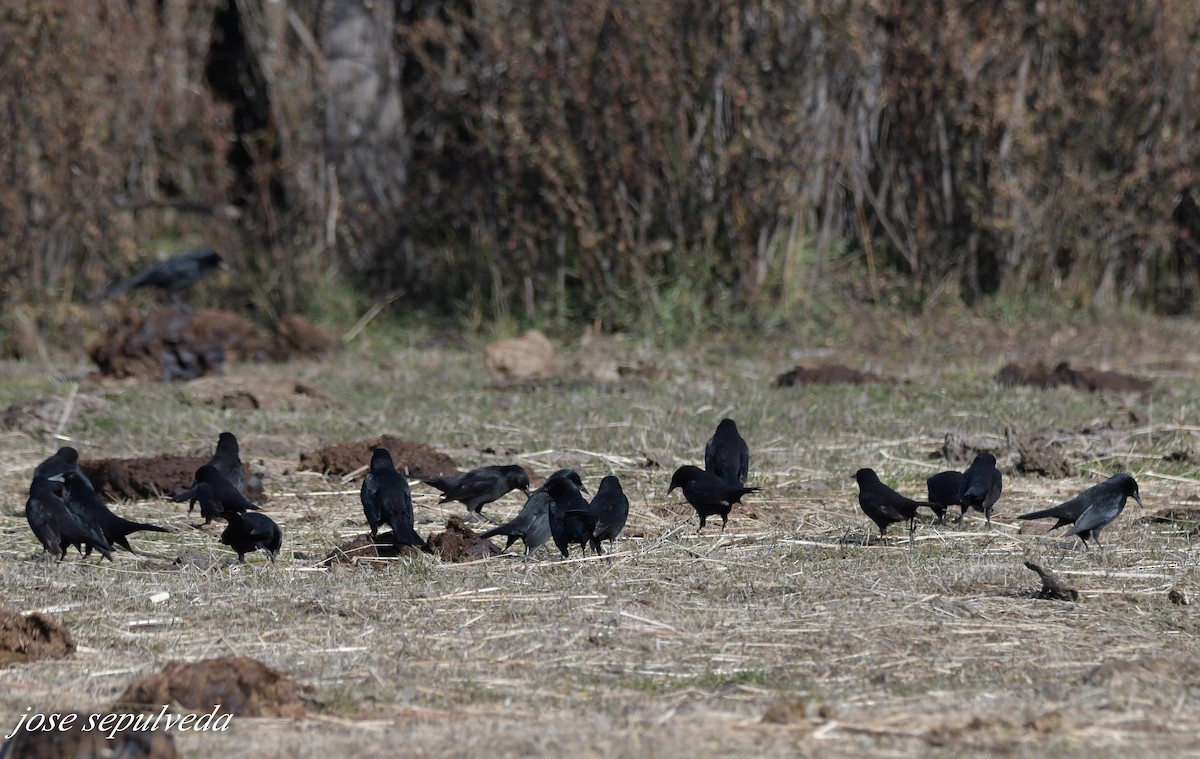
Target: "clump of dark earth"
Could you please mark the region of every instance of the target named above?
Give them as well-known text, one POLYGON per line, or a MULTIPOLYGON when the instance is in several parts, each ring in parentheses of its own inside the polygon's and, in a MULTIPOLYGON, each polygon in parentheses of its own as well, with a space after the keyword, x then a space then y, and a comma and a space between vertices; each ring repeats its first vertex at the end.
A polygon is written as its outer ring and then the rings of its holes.
POLYGON ((991 453, 999 459, 1003 458, 1002 447, 998 440, 964 435, 952 432, 946 434, 942 448, 932 454, 931 458, 941 458, 950 463, 971 463, 978 453, 987 452, 991 453))
POLYGON ((192 401, 228 409, 252 410, 257 409, 292 409, 313 407, 325 403, 329 398, 324 391, 312 384, 291 378, 281 377, 234 377, 226 376, 200 378, 184 383, 180 394, 192 401))
MULTIPOLYGON (((171 496, 188 488, 193 484, 196 470, 208 461, 208 457, 164 455, 150 457, 123 459, 108 459, 79 461, 80 468, 91 481, 98 493, 110 500, 134 500, 164 496, 171 496)), ((251 501, 262 503, 265 499, 261 477, 248 472, 243 485, 244 493, 251 501)))
MULTIPOLYGON (((398 548, 394 535, 390 530, 378 534, 374 540, 369 534, 364 534, 350 540, 333 549, 321 563, 324 567, 339 564, 354 564, 364 561, 397 558, 401 556, 413 556, 422 554, 422 550, 409 544, 398 548)), ((382 561, 376 563, 382 566, 382 561)))
POLYGON ((384 435, 378 438, 339 444, 300 454, 300 469, 340 476, 349 474, 369 464, 373 447, 382 447, 388 450, 398 471, 409 476, 442 476, 458 473, 457 465, 451 457, 424 444, 402 440, 390 435, 384 435))
POLYGON ((1035 563, 1027 560, 1024 563, 1027 568, 1038 574, 1042 582, 1042 588, 1033 596, 1038 599, 1064 601, 1079 601, 1079 594, 1075 589, 1067 587, 1054 575, 1035 563))
POLYGON ((116 706, 120 709, 160 708, 163 704, 179 706, 189 710, 210 711, 216 704, 222 713, 243 717, 277 717, 298 719, 305 716, 306 710, 298 694, 298 686, 291 678, 253 659, 242 657, 227 657, 193 662, 171 661, 161 672, 131 683, 119 698, 116 706))
POLYGON ((791 387, 797 385, 824 384, 846 384, 885 383, 895 381, 869 372, 863 372, 838 364, 825 364, 812 367, 798 366, 776 377, 772 385, 776 388, 791 387))
POLYGON ((89 347, 88 353, 101 375, 116 378, 132 377, 162 381, 185 380, 219 373, 227 360, 256 361, 285 361, 293 358, 323 355, 335 346, 334 340, 319 328, 294 315, 282 318, 269 335, 262 335, 250 320, 234 312, 212 309, 196 311, 168 306, 143 313, 133 309, 89 347))
POLYGON ((75 651, 75 644, 68 630, 53 620, 39 613, 24 615, 0 607, 0 667, 36 660, 64 658, 75 651))
POLYGON ((1051 478, 1064 478, 1074 475, 1074 468, 1060 452, 1051 445, 1040 442, 1036 437, 1019 434, 1010 428, 1005 431, 1009 448, 1015 450, 1017 454, 1016 470, 1021 473, 1051 478))
POLYGON ((115 725, 107 729, 94 729, 96 725, 104 725, 103 721, 96 723, 89 730, 89 719, 103 720, 106 715, 95 715, 73 712, 67 729, 29 730, 25 723, 0 750, 0 757, 16 759, 99 759, 118 756, 122 759, 175 759, 178 755, 171 733, 160 730, 135 730, 128 727, 114 732, 110 740, 109 734, 115 729, 115 725))
POLYGON ((103 398, 84 393, 78 393, 71 396, 49 396, 13 403, 0 414, 0 427, 31 432, 53 432, 60 429, 78 417, 104 412, 108 409, 108 403, 103 398))
POLYGON ((1015 362, 1007 364, 995 375, 995 381, 1004 385, 1024 385, 1046 388, 1064 386, 1073 387, 1089 391, 1144 392, 1148 391, 1154 386, 1150 380, 1116 372, 1099 370, 1092 368, 1074 369, 1064 360, 1052 368, 1040 361, 1030 365, 1021 365, 1015 362))
POLYGON ((454 516, 448 519, 445 532, 430 535, 427 540, 432 553, 446 562, 455 563, 487 558, 501 553, 500 548, 488 540, 482 539, 460 517, 454 516))

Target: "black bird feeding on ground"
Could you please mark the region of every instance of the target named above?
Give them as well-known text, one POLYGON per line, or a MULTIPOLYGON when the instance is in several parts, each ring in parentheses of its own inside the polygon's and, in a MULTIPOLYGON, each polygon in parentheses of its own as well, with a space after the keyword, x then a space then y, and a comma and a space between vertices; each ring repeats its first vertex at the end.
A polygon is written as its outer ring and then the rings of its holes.
MULTIPOLYGON (((544 485, 531 494, 517 516, 505 523, 482 534, 481 538, 488 539, 498 535, 506 536, 505 551, 518 539, 522 539, 525 546, 525 556, 531 555, 552 538, 549 517, 549 506, 552 499, 544 485)), ((565 478, 571 481, 578 490, 585 490, 578 473, 570 469, 562 469, 553 473, 547 481, 557 478, 565 478)))
POLYGON ((244 512, 248 510, 259 510, 260 507, 247 500, 212 464, 207 464, 197 469, 192 487, 174 496, 172 500, 176 502, 189 501, 189 514, 196 502, 200 504, 201 514, 205 520, 204 525, 211 523, 215 519, 223 517, 226 512, 244 512))
POLYGON ((962 511, 957 521, 961 522, 967 510, 973 508, 983 513, 989 526, 993 507, 1002 493, 1002 476, 996 465, 996 459, 991 453, 984 452, 977 454, 973 462, 964 473, 960 489, 960 503, 962 511))
POLYGON ((863 511, 879 528, 881 537, 885 535, 887 527, 893 523, 908 522, 910 535, 915 528, 915 515, 918 507, 926 505, 903 496, 881 482, 873 469, 863 468, 854 473, 859 489, 859 504, 863 511))
POLYGON ((105 295, 106 300, 131 290, 144 287, 152 287, 167 293, 174 303, 179 301, 179 292, 189 287, 216 268, 227 268, 220 255, 211 249, 202 249, 182 253, 149 266, 130 278, 112 287, 105 295))
POLYGON ((721 532, 724 532, 733 503, 738 503, 745 494, 758 491, 759 487, 733 487, 716 475, 692 465, 685 465, 676 470, 669 485, 668 494, 677 488, 681 489, 686 500, 693 506, 699 518, 698 532, 702 530, 708 516, 720 516, 722 520, 721 532))
POLYGON ((592 535, 592 524, 574 514, 587 510, 588 503, 581 494, 579 488, 569 476, 557 477, 553 476, 543 484, 542 488, 549 497, 548 510, 548 519, 552 538, 564 559, 569 558, 569 545, 578 544, 584 552, 590 541, 594 549, 598 549, 599 542, 592 535))
POLYGON ((130 521, 115 514, 93 489, 90 482, 80 472, 68 471, 62 475, 65 492, 65 504, 81 521, 90 522, 97 526, 109 544, 121 547, 130 552, 135 553, 127 539, 130 534, 141 531, 170 532, 167 528, 151 524, 130 521))
POLYGON ((220 536, 220 542, 230 546, 238 555, 239 562, 244 563, 246 554, 261 548, 267 551, 270 559, 274 563, 282 544, 282 531, 276 523, 264 514, 253 512, 225 512, 223 516, 228 524, 220 536))
POLYGON ((1100 547, 1099 532, 1118 517, 1123 510, 1128 498, 1133 497, 1139 506, 1143 506, 1137 483, 1130 474, 1122 472, 1086 490, 1075 497, 1055 507, 1018 516, 1018 519, 1036 519, 1054 517, 1058 520, 1051 530, 1070 524, 1074 525, 1065 535, 1078 535, 1086 548, 1089 537, 1100 547))
POLYGON ((748 475, 749 451, 747 444, 738 432, 736 424, 733 420, 726 418, 721 420, 714 434, 706 443, 704 459, 704 469, 718 477, 731 487, 740 488, 744 486, 748 475))
POLYGON ((398 548, 407 545, 425 548, 427 543, 415 531, 411 491, 406 477, 396 470, 389 451, 381 446, 373 449, 369 471, 360 489, 360 498, 372 538, 376 536, 380 526, 386 524, 391 527, 398 548))
POLYGON ((26 516, 32 529, 46 551, 57 554, 60 561, 64 558, 68 547, 74 544, 77 548, 86 545, 89 553, 93 547, 105 558, 112 561, 112 546, 105 538, 99 527, 90 521, 83 520, 70 510, 54 491, 53 482, 46 477, 34 476, 26 505, 26 516))
POLYGON ((960 471, 951 470, 939 473, 927 478, 927 496, 930 507, 937 516, 937 522, 943 522, 949 507, 961 504, 960 490, 964 475, 960 471))
POLYGON ((473 521, 482 518, 481 510, 483 506, 496 500, 513 490, 520 490, 529 496, 529 477, 523 468, 517 465, 492 465, 477 468, 463 474, 441 477, 417 477, 420 481, 433 486, 443 493, 439 503, 458 501, 464 503, 467 507, 469 516, 473 521))
POLYGON ((567 513, 580 519, 588 525, 591 531, 590 544, 597 555, 602 555, 601 541, 607 540, 612 544, 622 531, 628 518, 629 502, 616 476, 610 475, 603 478, 595 496, 585 510, 575 510, 567 513))

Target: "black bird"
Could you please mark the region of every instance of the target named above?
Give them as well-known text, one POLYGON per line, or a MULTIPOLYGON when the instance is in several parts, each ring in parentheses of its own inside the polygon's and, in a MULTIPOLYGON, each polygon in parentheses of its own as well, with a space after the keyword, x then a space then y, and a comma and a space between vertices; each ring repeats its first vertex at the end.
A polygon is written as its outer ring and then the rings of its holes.
MULTIPOLYGON (((79 466, 79 456, 77 450, 68 446, 60 448, 57 452, 38 464, 34 471, 34 477, 42 476, 51 479, 52 487, 58 496, 62 497, 62 483, 59 477, 69 471, 75 471, 87 480, 79 466)), ((90 479, 87 486, 92 487, 90 479)))
POLYGON ((81 519, 55 494, 53 484, 47 477, 35 476, 31 484, 29 496, 26 505, 26 514, 31 527, 46 550, 53 552, 57 549, 59 561, 64 558, 68 547, 72 545, 78 547, 86 545, 89 554, 93 547, 105 558, 112 561, 112 546, 105 538, 98 526, 89 521, 81 519), (57 545, 47 543, 56 533, 58 537, 57 545))
POLYGON ((128 535, 140 531, 170 532, 166 528, 146 523, 133 522, 116 515, 95 492, 87 478, 75 471, 69 471, 62 475, 66 495, 65 502, 68 508, 82 521, 93 523, 99 528, 108 543, 134 553, 127 539, 128 535))
POLYGON ((373 539, 382 524, 388 524, 392 529, 398 548, 407 545, 425 548, 427 544, 415 531, 411 491, 406 477, 397 472, 389 451, 381 446, 373 449, 369 472, 360 489, 360 498, 373 539))
POLYGON ((266 550, 270 559, 274 562, 282 544, 282 531, 274 521, 264 514, 252 512, 241 513, 232 511, 222 514, 228 524, 220 536, 220 542, 229 546, 238 554, 239 562, 245 563, 245 554, 261 548, 266 550))
POLYGON ((879 527, 881 538, 885 535, 887 527, 893 523, 908 522, 910 534, 915 528, 915 516, 917 508, 926 504, 912 500, 898 493, 880 481, 875 471, 868 468, 861 468, 854 474, 859 488, 859 504, 863 511, 879 527))
POLYGON ((569 558, 569 545, 578 544, 584 553, 589 542, 598 550, 599 542, 593 538, 591 525, 585 520, 575 515, 577 512, 586 511, 589 503, 581 495, 579 487, 569 477, 552 477, 543 484, 542 488, 549 497, 548 512, 548 519, 553 540, 564 559, 569 558))
POLYGON ((136 288, 151 287, 164 291, 173 301, 178 302, 178 293, 190 286, 217 268, 227 268, 221 256, 211 249, 202 249, 182 253, 149 266, 130 278, 114 286, 105 294, 105 298, 111 298, 136 288))
POLYGON ((192 525, 198 527, 209 524, 214 519, 223 517, 226 512, 242 512, 261 509, 247 499, 211 464, 207 464, 197 469, 192 487, 174 496, 172 500, 176 502, 190 501, 189 514, 194 503, 199 502, 202 516, 206 519, 203 525, 192 525))
POLYGON ((1121 472, 1103 482, 1089 488, 1073 498, 1055 507, 1018 516, 1018 519, 1036 519, 1054 517, 1058 520, 1051 530, 1070 524, 1075 524, 1065 535, 1078 535, 1086 548, 1088 537, 1099 546, 1099 533, 1121 513, 1129 497, 1133 497, 1139 506, 1143 506, 1137 483, 1130 474, 1121 472))
POLYGON ((960 493, 964 476, 960 471, 950 470, 939 473, 927 478, 927 494, 930 507, 936 515, 939 523, 943 522, 949 506, 962 505, 960 493))
POLYGON ((706 443, 704 459, 705 470, 719 477, 730 487, 739 488, 744 487, 748 474, 749 450, 745 440, 741 437, 733 420, 726 418, 721 420, 714 434, 706 443))
POLYGON ((223 432, 219 434, 214 454, 207 463, 215 467, 220 474, 231 484, 240 491, 242 491, 244 476, 244 467, 240 459, 239 443, 235 435, 230 432, 223 432))
POLYGON ((745 494, 758 491, 758 487, 731 486, 715 474, 702 470, 694 465, 686 465, 677 469, 670 482, 668 494, 678 487, 682 489, 683 495, 696 511, 699 517, 699 533, 705 525, 707 517, 718 515, 722 518, 722 534, 726 526, 733 503, 738 503, 745 494))
POLYGON ((595 496, 585 510, 575 510, 567 512, 569 516, 576 517, 587 523, 591 531, 590 544, 597 555, 602 555, 601 542, 607 540, 612 544, 622 531, 628 518, 629 502, 617 477, 610 475, 603 478, 595 496))
POLYGON ((529 496, 529 480, 528 475, 523 468, 517 465, 492 465, 477 468, 463 474, 443 477, 416 477, 421 481, 442 491, 443 495, 439 503, 458 501, 464 503, 472 520, 481 519, 481 510, 483 505, 493 502, 514 489, 518 489, 529 496))
MULTIPOLYGON (((526 556, 532 554, 551 539, 551 531, 549 517, 549 506, 552 499, 544 485, 532 493, 515 518, 482 534, 481 538, 486 539, 499 535, 506 536, 505 551, 519 538, 524 542, 526 556)), ((577 489, 584 490, 583 484, 578 473, 571 469, 562 469, 553 473, 547 481, 557 478, 565 478, 572 482, 577 489)))
POLYGON ((1002 491, 1002 476, 996 465, 996 459, 991 453, 983 452, 977 454, 973 462, 964 473, 959 495, 962 512, 957 521, 961 522, 967 510, 971 507, 983 513, 989 526, 992 510, 1002 491))

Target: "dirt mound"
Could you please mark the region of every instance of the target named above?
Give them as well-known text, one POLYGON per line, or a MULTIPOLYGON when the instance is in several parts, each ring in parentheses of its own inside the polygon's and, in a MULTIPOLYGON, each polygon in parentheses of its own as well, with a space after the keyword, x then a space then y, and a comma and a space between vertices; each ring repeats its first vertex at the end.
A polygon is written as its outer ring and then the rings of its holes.
POLYGON ((222 712, 245 717, 278 717, 298 719, 305 716, 305 708, 297 694, 298 686, 292 679, 253 659, 240 657, 211 659, 191 663, 175 661, 169 662, 161 672, 130 684, 118 700, 119 707, 160 707, 164 705, 176 705, 191 710, 207 711, 219 704, 222 712))
POLYGON ((812 367, 798 366, 791 370, 777 376, 771 387, 779 388, 790 387, 797 385, 822 384, 856 384, 894 382, 894 380, 867 372, 862 372, 840 364, 825 364, 812 367))
POLYGON ((226 409, 246 409, 291 410, 316 406, 327 400, 328 396, 320 389, 302 381, 286 378, 216 376, 196 379, 185 384, 180 392, 189 400, 226 409))
POLYGON ((282 361, 297 357, 320 355, 334 348, 334 340, 318 328, 297 316, 284 317, 276 326, 272 335, 264 337, 246 317, 227 311, 207 309, 194 312, 172 307, 156 309, 144 314, 133 309, 89 347, 88 353, 102 375, 118 378, 135 377, 162 381, 185 380, 219 373, 226 360, 259 361, 271 360, 282 361))
POLYGON ((998 440, 964 435, 952 432, 946 434, 942 448, 930 457, 935 458, 940 457, 951 463, 971 463, 976 455, 983 452, 992 453, 1001 459, 1002 455, 998 448, 998 440))
MULTIPOLYGON (((356 564, 363 560, 396 558, 402 555, 419 555, 422 551, 414 546, 404 546, 398 549, 392 531, 379 533, 373 541, 369 534, 361 535, 342 544, 329 553, 322 564, 328 566, 339 564, 356 564)), ((375 562, 380 567, 383 562, 375 562)))
POLYGON ((489 370, 503 380, 518 381, 550 378, 556 373, 556 360, 554 347, 544 335, 536 330, 529 330, 519 338, 500 340, 489 344, 485 350, 485 364, 489 370))
POLYGON ((5 743, 0 756, 16 759, 100 759, 104 757, 119 757, 123 759, 175 759, 178 755, 171 733, 159 730, 135 730, 128 727, 118 731, 109 739, 109 733, 115 729, 119 716, 113 717, 114 723, 105 729, 107 715, 71 712, 62 714, 52 730, 43 730, 41 725, 34 725, 32 732, 27 723, 5 743), (57 727, 63 722, 70 722, 65 730, 57 727), (96 719, 93 729, 89 729, 89 719, 96 719))
POLYGON ((440 476, 458 473, 457 465, 452 458, 424 444, 401 440, 390 435, 384 435, 378 438, 339 444, 300 454, 300 469, 341 476, 357 470, 370 463, 372 448, 384 446, 390 453, 397 470, 410 476, 440 476))
POLYGON ((1017 457, 1015 468, 1021 473, 1051 478, 1064 478, 1074 475, 1074 467, 1055 447, 1039 438, 1036 434, 1030 435, 1020 434, 1010 428, 1006 430, 1008 448, 1016 451, 1017 457))
POLYGON ((68 630, 53 620, 38 613, 23 615, 0 607, 0 667, 23 662, 66 657, 75 651, 75 645, 68 630))
POLYGON ((433 555, 440 557, 443 561, 455 563, 487 558, 501 553, 500 549, 488 540, 484 540, 457 516, 448 518, 445 532, 430 535, 427 540, 433 555))
POLYGON ((108 403, 100 397, 84 393, 78 393, 71 396, 49 396, 15 403, 7 407, 0 415, 0 427, 31 432, 55 432, 81 414, 88 415, 108 410, 108 403))
POLYGON ((152 457, 129 459, 107 459, 79 462, 80 468, 91 481, 98 492, 110 500, 133 500, 173 495, 192 486, 196 469, 208 462, 208 457, 194 457, 171 455, 161 455, 152 457))
POLYGON ((1150 380, 1116 372, 1099 370, 1092 368, 1072 369, 1066 361, 1059 362, 1053 369, 1041 361, 1031 365, 1021 365, 1014 362, 1006 365, 995 375, 995 381, 1004 385, 1026 385, 1046 388, 1064 385, 1090 391, 1143 392, 1149 391, 1154 385, 1150 380))

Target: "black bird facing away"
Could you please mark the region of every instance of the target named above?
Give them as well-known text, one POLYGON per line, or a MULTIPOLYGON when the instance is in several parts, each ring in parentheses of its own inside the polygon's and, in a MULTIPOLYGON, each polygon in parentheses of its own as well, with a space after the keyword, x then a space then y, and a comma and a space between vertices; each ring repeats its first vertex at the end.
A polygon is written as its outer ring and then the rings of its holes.
POLYGON ((235 435, 230 432, 223 432, 219 434, 214 454, 207 463, 212 466, 231 484, 240 491, 242 491, 244 476, 244 467, 240 459, 239 443, 235 435))
POLYGON ((722 520, 721 532, 724 532, 733 503, 738 503, 745 494, 758 491, 758 487, 731 486, 716 475, 692 465, 685 465, 676 470, 669 485, 668 494, 677 488, 681 488, 685 499, 693 506, 699 518, 698 533, 703 529, 709 516, 720 516, 722 520))
POLYGON ((960 503, 962 510, 957 521, 961 522, 967 510, 973 508, 983 513, 989 526, 993 507, 1001 495, 1002 489, 1002 476, 996 465, 996 459, 991 453, 983 452, 977 454, 973 462, 964 473, 960 491, 960 503))
POLYGON ((388 524, 392 529, 398 548, 409 545, 425 548, 427 544, 415 531, 411 491, 406 477, 396 470, 389 451, 384 447, 373 448, 369 471, 360 489, 360 499, 373 539, 381 525, 388 524))
POLYGON ((238 555, 239 562, 244 563, 246 554, 261 548, 267 551, 270 559, 274 563, 282 544, 282 532, 278 525, 266 515, 254 512, 227 512, 222 515, 228 524, 220 536, 220 542, 230 546, 238 555))
POLYGON ((927 478, 927 496, 930 507, 937 516, 937 522, 943 522, 949 506, 962 506, 960 494, 964 477, 962 472, 951 470, 939 473, 927 478))
POLYGON ((206 519, 202 525, 192 525, 198 527, 211 523, 214 519, 221 518, 228 512, 244 512, 248 510, 259 510, 260 507, 247 500, 212 464, 207 464, 197 469, 192 487, 174 496, 172 500, 176 502, 189 501, 189 514, 197 501, 200 505, 201 515, 206 519))
POLYGON ((122 518, 111 511, 108 506, 96 493, 87 479, 80 472, 69 471, 62 475, 66 495, 65 502, 68 508, 82 521, 89 521, 99 528, 107 542, 113 546, 119 546, 132 553, 136 553, 129 544, 127 537, 136 531, 170 532, 167 528, 145 523, 135 522, 122 518))
POLYGON ((590 541, 598 552, 599 542, 592 535, 592 524, 574 514, 588 510, 588 503, 580 493, 580 489, 569 476, 557 477, 553 476, 543 484, 542 488, 549 497, 548 510, 548 519, 552 538, 564 559, 569 558, 569 545, 578 544, 583 552, 590 541))
MULTIPOLYGON (((525 546, 525 555, 528 556, 552 539, 549 517, 549 506, 552 499, 544 485, 531 494, 518 514, 511 520, 482 534, 480 538, 487 539, 503 534, 507 539, 503 550, 508 550, 517 539, 521 539, 525 546)), ((562 469, 553 473, 547 481, 557 478, 566 478, 578 489, 583 491, 584 487, 579 474, 571 469, 562 469)))
POLYGON ((105 558, 112 561, 112 546, 105 538, 98 526, 89 521, 82 520, 67 507, 54 491, 54 485, 47 477, 35 476, 32 481, 26 507, 26 516, 32 529, 46 551, 57 554, 60 561, 64 558, 68 547, 74 545, 78 547, 86 545, 89 553, 94 547, 105 558))
POLYGON ((443 477, 418 477, 417 479, 442 491, 443 495, 439 503, 458 501, 464 503, 472 520, 481 519, 481 510, 483 506, 496 500, 513 490, 520 490, 529 496, 529 477, 523 468, 517 465, 492 465, 477 468, 463 474, 443 477))
POLYGON ((887 527, 893 523, 908 522, 910 534, 915 530, 915 515, 918 508, 926 504, 907 498, 881 482, 874 470, 867 468, 861 468, 854 474, 859 488, 859 504, 863 511, 879 528, 881 537, 885 536, 887 527))
POLYGON ((748 474, 749 450, 745 440, 741 437, 733 420, 726 418, 721 420, 714 434, 706 443, 704 459, 704 469, 718 477, 731 487, 738 488, 744 487, 748 474))
POLYGON ((597 555, 602 555, 601 541, 608 540, 612 544, 622 531, 628 518, 629 502, 616 476, 610 475, 603 478, 595 496, 585 510, 575 510, 567 512, 569 516, 579 518, 590 527, 590 544, 597 555))
POLYGON ((1137 483, 1130 474, 1122 472, 1084 491, 1075 497, 1055 507, 1018 516, 1018 519, 1036 519, 1054 517, 1058 520, 1051 530, 1070 524, 1074 525, 1065 535, 1078 535, 1086 548, 1089 537, 1099 546, 1099 533, 1122 512, 1128 498, 1133 497, 1139 506, 1143 506, 1137 483))
POLYGON ((130 278, 112 287, 104 296, 107 299, 137 288, 152 287, 163 291, 168 294, 173 301, 178 302, 178 293, 190 286, 217 268, 227 268, 221 256, 211 249, 202 249, 182 253, 149 266, 130 278))

